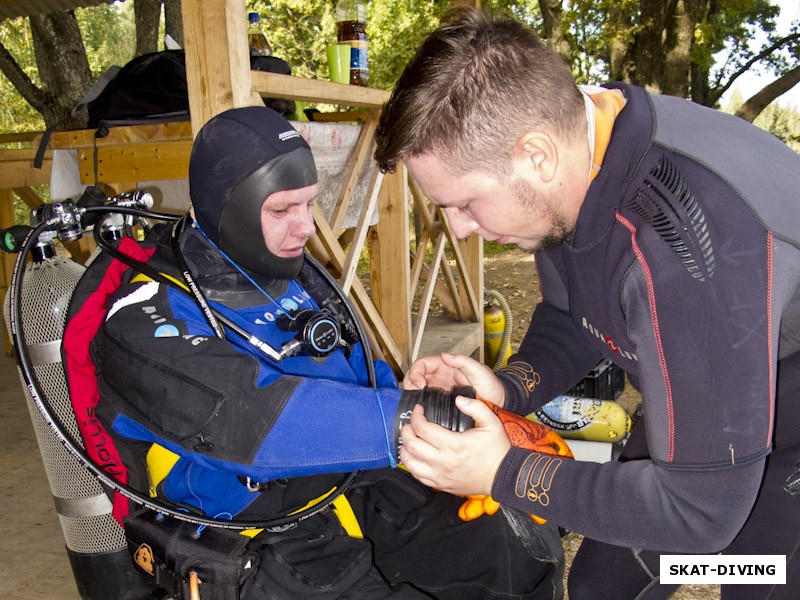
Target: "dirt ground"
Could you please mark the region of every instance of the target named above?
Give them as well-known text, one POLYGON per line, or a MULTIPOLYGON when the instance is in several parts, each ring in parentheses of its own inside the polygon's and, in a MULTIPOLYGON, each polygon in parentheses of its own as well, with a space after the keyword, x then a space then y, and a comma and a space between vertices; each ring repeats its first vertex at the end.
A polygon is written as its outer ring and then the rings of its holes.
MULTIPOLYGON (((513 328, 511 337, 512 351, 516 349, 524 336, 530 322, 530 316, 534 306, 540 300, 538 282, 533 256, 516 249, 485 257, 485 288, 496 290, 504 297, 511 311, 513 328)), ((672 600, 716 600, 720 599, 719 586, 713 585, 692 585, 682 587, 673 595, 672 600)), ((640 401, 640 395, 628 385, 618 401, 630 415, 640 401)), ((582 539, 578 534, 569 533, 563 538, 568 570, 572 559, 579 546, 582 539)))

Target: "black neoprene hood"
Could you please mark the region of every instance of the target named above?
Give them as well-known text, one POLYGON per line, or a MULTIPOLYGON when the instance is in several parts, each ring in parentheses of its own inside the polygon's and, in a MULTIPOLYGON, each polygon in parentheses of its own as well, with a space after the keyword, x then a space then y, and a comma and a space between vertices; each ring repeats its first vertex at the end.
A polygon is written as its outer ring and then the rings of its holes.
POLYGON ((303 256, 281 259, 266 248, 261 226, 261 207, 268 196, 276 192, 302 188, 317 183, 316 167, 309 146, 296 130, 276 112, 265 107, 245 107, 226 111, 210 119, 200 131, 192 148, 189 170, 190 195, 197 223, 210 240, 242 267, 251 272, 269 278, 290 279, 296 276, 302 266, 303 256))

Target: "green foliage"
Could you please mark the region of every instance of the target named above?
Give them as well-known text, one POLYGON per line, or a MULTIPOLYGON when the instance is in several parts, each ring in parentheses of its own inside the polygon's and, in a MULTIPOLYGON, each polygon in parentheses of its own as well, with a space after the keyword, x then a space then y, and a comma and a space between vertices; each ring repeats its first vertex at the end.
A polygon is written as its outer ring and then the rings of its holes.
MULTIPOLYGON (((318 79, 329 79, 325 46, 336 41, 335 0, 247 0, 247 10, 259 12, 264 30, 274 54, 291 64, 293 75, 318 79)), ((372 0, 368 6, 368 20, 370 79, 370 87, 390 89, 422 39, 437 26, 442 14, 451 3, 432 0, 372 0)))
POLYGON ((482 8, 490 12, 497 14, 501 14, 520 21, 537 28, 541 21, 541 12, 537 2, 533 2, 529 0, 484 0, 481 4, 482 8))
POLYGON ((431 0, 373 0, 370 4, 368 31, 370 38, 370 86, 386 89, 391 89, 405 66, 425 37, 439 25, 442 16, 450 6, 450 2, 438 2, 431 0))
POLYGON ((755 120, 754 124, 772 133, 781 139, 797 152, 800 152, 800 112, 796 109, 784 107, 778 103, 771 103, 758 116, 755 120))
POLYGON ((80 9, 75 11, 83 39, 87 56, 93 75, 97 78, 111 65, 125 65, 135 54, 135 28, 133 18, 133 2, 123 2, 108 5, 102 4, 90 9, 80 9))
MULTIPOLYGON (((781 104, 779 100, 768 105, 754 121, 755 125, 771 133, 782 140, 794 150, 800 153, 800 110, 781 104)), ((721 110, 733 115, 739 107, 743 104, 744 100, 740 91, 736 90, 731 95, 729 102, 721 110)))
MULTIPOLYGON (((575 0, 571 10, 565 11, 563 25, 572 50, 572 68, 576 81, 581 84, 598 83, 609 79, 610 67, 611 45, 616 38, 623 36, 631 40, 638 27, 632 22, 630 27, 622 31, 613 31, 608 22, 610 4, 609 0, 594 1, 590 0, 575 0)), ((622 2, 631 16, 635 15, 638 8, 631 6, 632 2, 622 2)))
POLYGON ((272 49, 273 55, 287 61, 292 66, 292 74, 299 77, 319 79, 327 79, 327 62, 325 52, 325 45, 335 40, 335 22, 332 3, 324 0, 247 0, 247 12, 258 12, 261 17, 262 28, 272 49))
POLYGON ((696 63, 708 67, 714 66, 711 70, 709 83, 713 89, 723 84, 753 56, 761 49, 757 41, 759 32, 773 33, 776 27, 775 20, 780 8, 770 5, 769 0, 723 0, 720 4, 720 10, 703 23, 702 36, 696 39, 692 57, 696 63))
MULTIPOLYGON (((0 96, 3 100, 0 110, 0 132, 13 132, 36 131, 44 128, 44 118, 28 104, 4 75, 0 72, 0 96)), ((0 42, 17 60, 20 66, 26 74, 34 83, 38 83, 38 73, 34 55, 33 44, 27 19, 18 18, 0 21, 0 42)))
POLYGON ((500 244, 496 242, 492 241, 484 241, 483 246, 483 251, 485 256, 489 256, 503 254, 517 247, 515 244, 500 244))

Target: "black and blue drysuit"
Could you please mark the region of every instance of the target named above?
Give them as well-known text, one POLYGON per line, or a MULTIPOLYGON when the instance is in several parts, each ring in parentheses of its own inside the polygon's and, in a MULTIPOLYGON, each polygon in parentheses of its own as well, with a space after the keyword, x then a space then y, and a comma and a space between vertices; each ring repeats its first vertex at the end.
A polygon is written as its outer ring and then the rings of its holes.
MULTIPOLYGON (((287 515, 330 493, 350 470, 363 470, 346 494, 364 538, 348 537, 328 509, 278 531, 263 531, 249 545, 262 556, 261 565, 241 594, 246 599, 288 597, 433 598, 560 598, 563 561, 559 535, 552 526, 536 527, 523 515, 496 515, 465 524, 456 515, 462 499, 427 489, 396 467, 395 428, 401 392, 387 364, 375 361, 376 387, 370 387, 361 343, 352 339, 325 358, 301 354, 274 362, 234 332, 218 338, 198 304, 178 288, 132 272, 112 300, 104 323, 92 344, 101 397, 96 413, 112 433, 133 476, 133 487, 154 489, 158 496, 181 508, 207 516, 253 521, 287 515), (167 476, 148 482, 148 470, 141 467, 154 443, 176 455, 167 476)), ((296 336, 286 320, 297 311, 331 304, 332 290, 307 263, 296 280, 269 280, 244 274, 230 265, 199 231, 190 226, 180 235, 181 252, 211 307, 276 350, 296 336)), ((158 271, 181 281, 166 235, 148 264, 158 271)))

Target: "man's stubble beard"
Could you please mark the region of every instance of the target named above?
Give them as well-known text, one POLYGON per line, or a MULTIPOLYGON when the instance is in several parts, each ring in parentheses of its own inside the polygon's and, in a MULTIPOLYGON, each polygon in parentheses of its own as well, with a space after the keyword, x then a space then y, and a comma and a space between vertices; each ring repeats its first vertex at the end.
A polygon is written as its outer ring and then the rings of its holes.
POLYGON ((559 214, 552 198, 538 198, 536 193, 528 182, 516 177, 509 184, 515 198, 525 210, 542 212, 542 220, 548 220, 551 224, 550 230, 538 243, 522 244, 517 244, 520 249, 531 254, 552 250, 560 246, 573 230, 563 216, 559 214))

